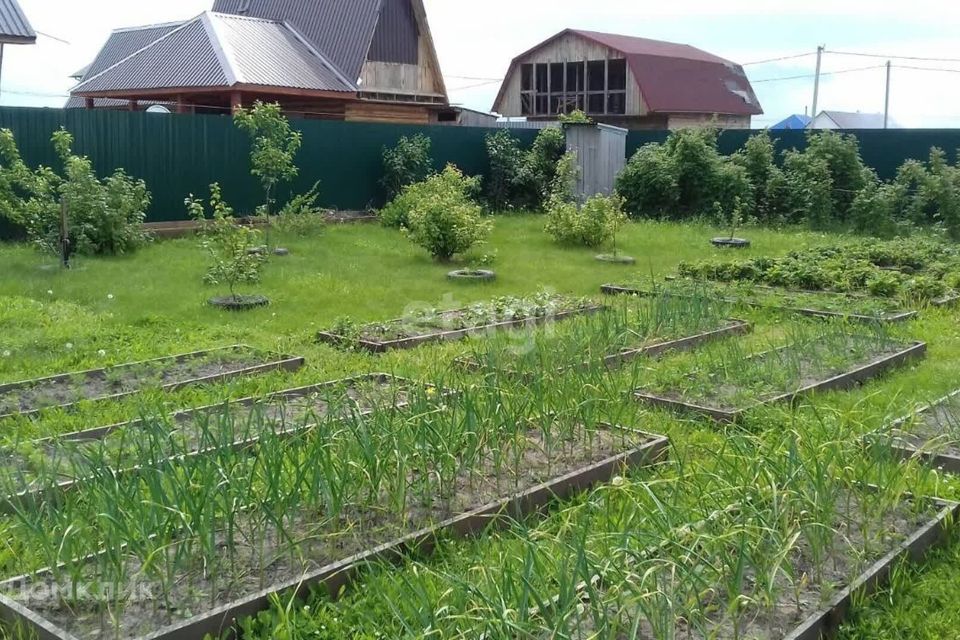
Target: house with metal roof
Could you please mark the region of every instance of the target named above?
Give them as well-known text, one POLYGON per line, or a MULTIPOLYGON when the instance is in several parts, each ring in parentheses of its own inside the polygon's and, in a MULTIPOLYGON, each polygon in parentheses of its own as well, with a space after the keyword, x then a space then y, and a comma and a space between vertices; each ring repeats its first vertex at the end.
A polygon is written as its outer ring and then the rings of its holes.
POLYGON ((688 45, 627 36, 572 29, 567 29, 517 56, 511 63, 493 109, 506 117, 525 117, 529 119, 553 119, 577 109, 584 111, 596 121, 632 129, 660 129, 714 125, 726 128, 749 128, 752 116, 764 113, 755 93, 740 65, 688 45))
POLYGON ((883 113, 843 112, 839 111, 825 110, 816 116, 808 125, 808 129, 824 130, 822 129, 835 130, 902 128, 891 118, 886 118, 883 113))
POLYGON ((811 116, 804 114, 793 114, 781 121, 769 127, 772 130, 802 130, 806 129, 812 120, 811 116))
POLYGON ((182 22, 115 30, 90 66, 76 72, 79 82, 72 90, 67 108, 125 108, 135 110, 163 104, 180 113, 225 113, 258 100, 279 102, 287 112, 313 118, 421 123, 436 122, 452 114, 422 0, 216 0, 212 10, 182 22))

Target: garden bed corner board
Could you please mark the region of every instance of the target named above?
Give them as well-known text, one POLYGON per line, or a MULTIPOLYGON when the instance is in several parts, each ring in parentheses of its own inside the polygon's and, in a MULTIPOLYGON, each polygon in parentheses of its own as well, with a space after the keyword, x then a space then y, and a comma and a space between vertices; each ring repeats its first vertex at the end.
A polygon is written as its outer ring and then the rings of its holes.
POLYGON ((872 438, 890 439, 890 447, 895 456, 904 461, 919 460, 928 465, 952 474, 960 474, 960 454, 939 451, 934 447, 928 448, 911 444, 900 437, 901 428, 917 419, 921 419, 925 416, 950 403, 960 399, 960 389, 931 404, 923 407, 906 416, 895 421, 889 427, 873 433, 872 438))

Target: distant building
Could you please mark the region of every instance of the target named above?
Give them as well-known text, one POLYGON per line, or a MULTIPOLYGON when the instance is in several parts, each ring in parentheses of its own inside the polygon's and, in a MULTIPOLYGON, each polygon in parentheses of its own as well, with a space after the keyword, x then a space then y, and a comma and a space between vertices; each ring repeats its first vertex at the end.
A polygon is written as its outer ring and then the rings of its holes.
POLYGON ((277 102, 289 113, 335 120, 400 122, 422 124, 457 118, 451 110, 422 0, 215 0, 213 9, 187 21, 114 31, 92 64, 76 73, 80 83, 72 89, 68 107, 142 110, 154 104, 182 113, 225 113, 258 100, 277 102))
MULTIPOLYGON (((829 130, 834 129, 852 130, 859 129, 884 129, 884 113, 871 113, 828 111, 823 111, 811 121, 807 128, 819 130, 825 129, 829 130)), ((891 117, 886 128, 902 128, 891 117)))
POLYGON ((558 115, 581 109, 596 121, 631 129, 665 129, 714 125, 725 128, 750 128, 752 117, 764 113, 749 81, 740 65, 690 46, 635 37, 567 29, 515 58, 510 66, 493 109, 506 117, 525 117, 532 120, 556 119, 558 115))
POLYGON ((794 114, 779 122, 770 127, 771 130, 801 130, 806 129, 812 120, 810 116, 803 114, 794 114))

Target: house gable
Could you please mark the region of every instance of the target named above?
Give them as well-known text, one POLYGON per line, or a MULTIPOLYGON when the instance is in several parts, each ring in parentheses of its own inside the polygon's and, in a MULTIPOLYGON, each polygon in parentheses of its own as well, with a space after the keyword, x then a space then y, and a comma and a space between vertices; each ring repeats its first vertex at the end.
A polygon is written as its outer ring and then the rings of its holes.
POLYGON ((382 6, 375 32, 368 55, 360 74, 360 91, 367 97, 395 100, 426 101, 443 104, 448 103, 446 89, 425 10, 422 0, 382 0, 382 6))

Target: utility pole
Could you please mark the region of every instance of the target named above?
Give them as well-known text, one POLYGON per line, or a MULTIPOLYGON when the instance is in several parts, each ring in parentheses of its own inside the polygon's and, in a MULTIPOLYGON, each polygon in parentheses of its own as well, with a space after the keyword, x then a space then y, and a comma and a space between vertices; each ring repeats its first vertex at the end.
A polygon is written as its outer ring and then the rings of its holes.
POLYGON ((818 114, 818 109, 819 93, 822 64, 822 57, 825 50, 825 45, 818 46, 817 53, 816 71, 815 78, 814 93, 811 116, 813 122, 816 118, 818 114))
POLYGON ((886 91, 885 98, 884 121, 884 129, 888 129, 889 125, 890 94, 891 92, 891 82, 892 62, 888 61, 886 64, 886 91))

